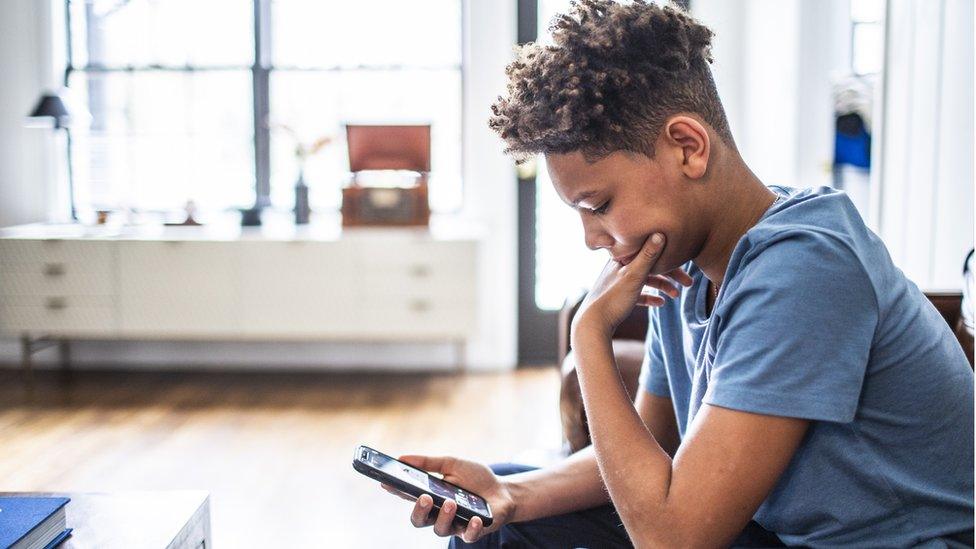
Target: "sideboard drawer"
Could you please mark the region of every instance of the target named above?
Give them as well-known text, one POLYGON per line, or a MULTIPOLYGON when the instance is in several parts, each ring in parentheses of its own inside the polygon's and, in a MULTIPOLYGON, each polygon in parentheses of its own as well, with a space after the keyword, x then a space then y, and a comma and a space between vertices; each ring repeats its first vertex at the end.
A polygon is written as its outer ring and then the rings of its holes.
POLYGON ((250 336, 270 335, 292 337, 326 337, 347 330, 351 323, 349 319, 358 306, 356 289, 362 282, 355 268, 355 247, 348 242, 272 241, 272 242, 241 242, 241 320, 243 333, 250 336))
POLYGON ((363 265, 368 268, 394 266, 402 266, 409 268, 415 265, 437 265, 443 273, 453 274, 455 269, 463 272, 475 264, 476 247, 474 242, 466 241, 416 241, 392 239, 384 241, 363 241, 357 248, 363 265))
POLYGON ((41 268, 34 272, 21 271, 9 272, 0 272, 0 302, 5 301, 5 296, 20 295, 96 295, 109 296, 115 294, 115 282, 113 273, 109 266, 95 270, 75 270, 70 265, 60 264, 49 264, 59 266, 42 272, 41 268))
POLYGON ((422 276, 411 275, 407 270, 393 268, 381 270, 371 269, 364 273, 359 284, 359 290, 365 300, 395 297, 425 298, 455 302, 460 301, 473 302, 476 290, 473 271, 469 276, 451 276, 431 266, 422 276))
POLYGON ((103 296, 8 296, 7 300, 0 304, 0 330, 10 333, 29 331, 43 333, 94 335, 115 333, 117 322, 115 308, 111 298, 103 296))
POLYGON ((127 335, 135 337, 152 337, 181 336, 198 338, 233 335, 240 332, 239 274, 236 243, 184 241, 129 241, 119 243, 119 302, 121 329, 127 335))
POLYGON ((113 268, 113 242, 99 241, 44 239, 0 239, 0 272, 41 272, 49 265, 67 265, 71 270, 92 271, 99 271, 113 268))
POLYGON ((359 316, 363 331, 372 332, 377 336, 397 338, 419 337, 432 338, 448 337, 453 338, 469 337, 475 330, 475 304, 442 299, 401 296, 396 298, 370 299, 364 303, 359 316))

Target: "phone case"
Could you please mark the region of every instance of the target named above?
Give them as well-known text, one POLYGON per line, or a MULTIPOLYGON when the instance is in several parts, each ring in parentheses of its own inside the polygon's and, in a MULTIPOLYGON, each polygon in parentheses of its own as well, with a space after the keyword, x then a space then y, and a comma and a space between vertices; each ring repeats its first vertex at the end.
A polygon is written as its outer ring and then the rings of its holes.
MULTIPOLYGON (((361 449, 367 448, 374 452, 381 453, 371 448, 365 447, 359 447, 356 451, 355 457, 352 463, 354 469, 363 475, 393 487, 416 498, 426 494, 432 497, 435 509, 440 509, 446 498, 403 481, 384 472, 360 460, 361 449)), ((458 504, 455 517, 465 523, 476 516, 481 518, 485 527, 490 526, 492 522, 492 517, 479 514, 458 504)), ((490 513, 490 504, 488 507, 490 513)))

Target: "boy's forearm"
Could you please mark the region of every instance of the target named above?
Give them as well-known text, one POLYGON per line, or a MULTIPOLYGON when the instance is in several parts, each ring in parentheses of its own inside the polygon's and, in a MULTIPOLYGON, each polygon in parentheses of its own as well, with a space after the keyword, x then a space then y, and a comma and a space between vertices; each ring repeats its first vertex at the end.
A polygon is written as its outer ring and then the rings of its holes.
POLYGON ((592 446, 588 446, 551 467, 503 477, 503 481, 508 485, 516 504, 515 513, 511 522, 522 522, 596 507, 610 502, 609 496, 605 489, 598 467, 592 446))

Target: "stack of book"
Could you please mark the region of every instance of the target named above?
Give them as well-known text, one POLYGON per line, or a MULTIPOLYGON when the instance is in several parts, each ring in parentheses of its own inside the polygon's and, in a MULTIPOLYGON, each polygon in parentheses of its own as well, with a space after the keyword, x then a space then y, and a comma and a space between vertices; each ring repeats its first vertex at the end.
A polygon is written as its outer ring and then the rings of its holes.
POLYGON ((0 497, 0 549, 51 549, 63 542, 71 534, 71 529, 66 527, 65 506, 71 499, 60 497, 0 497))

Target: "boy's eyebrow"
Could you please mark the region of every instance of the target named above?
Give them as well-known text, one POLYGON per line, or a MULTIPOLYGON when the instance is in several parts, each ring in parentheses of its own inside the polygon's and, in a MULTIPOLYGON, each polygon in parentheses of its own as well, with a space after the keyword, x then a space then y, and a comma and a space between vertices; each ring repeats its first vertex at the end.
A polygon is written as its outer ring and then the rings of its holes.
POLYGON ((575 207, 578 206, 579 203, 587 198, 594 196, 598 192, 594 191, 583 191, 572 200, 571 205, 575 207))

